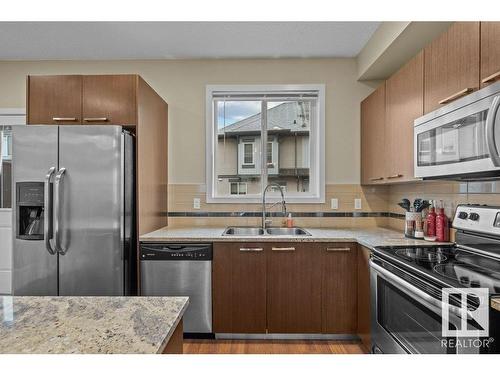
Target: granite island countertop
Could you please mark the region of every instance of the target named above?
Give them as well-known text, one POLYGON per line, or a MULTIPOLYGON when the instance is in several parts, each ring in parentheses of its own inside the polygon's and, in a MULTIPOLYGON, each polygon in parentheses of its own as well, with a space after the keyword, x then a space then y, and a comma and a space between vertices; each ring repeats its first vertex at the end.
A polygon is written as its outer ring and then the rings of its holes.
POLYGON ((0 300, 0 353, 23 353, 27 354, 66 353, 162 353, 175 329, 181 320, 188 304, 188 297, 18 297, 2 296, 0 300))
POLYGON ((165 227, 139 237, 141 242, 218 242, 224 241, 233 242, 346 242, 355 242, 372 249, 377 246, 399 246, 410 245, 431 246, 439 243, 405 238, 403 234, 399 231, 379 227, 352 229, 343 229, 313 228, 303 227, 312 235, 308 236, 271 235, 251 236, 223 236, 222 234, 225 228, 205 227, 165 227))

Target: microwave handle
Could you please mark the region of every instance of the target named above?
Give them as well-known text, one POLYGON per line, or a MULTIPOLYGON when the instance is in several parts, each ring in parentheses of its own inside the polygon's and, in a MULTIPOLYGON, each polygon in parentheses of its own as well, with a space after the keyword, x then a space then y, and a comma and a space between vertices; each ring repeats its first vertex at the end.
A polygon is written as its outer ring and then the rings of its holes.
POLYGON ((500 105, 500 96, 496 96, 493 101, 488 113, 486 121, 486 140, 489 153, 492 161, 495 167, 500 167, 500 157, 497 146, 495 140, 495 122, 500 105))

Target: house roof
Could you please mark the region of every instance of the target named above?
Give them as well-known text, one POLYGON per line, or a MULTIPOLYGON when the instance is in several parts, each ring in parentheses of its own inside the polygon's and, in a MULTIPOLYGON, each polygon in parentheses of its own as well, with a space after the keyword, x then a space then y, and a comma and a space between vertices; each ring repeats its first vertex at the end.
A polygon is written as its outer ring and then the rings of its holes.
MULTIPOLYGON (((277 132, 284 131, 288 132, 293 131, 302 132, 309 131, 310 105, 306 102, 285 102, 274 107, 268 110, 267 117, 267 127, 268 131, 273 131, 277 132)), ((261 131, 261 113, 256 114, 227 126, 219 129, 219 135, 225 134, 226 136, 242 134, 257 133, 261 131)))

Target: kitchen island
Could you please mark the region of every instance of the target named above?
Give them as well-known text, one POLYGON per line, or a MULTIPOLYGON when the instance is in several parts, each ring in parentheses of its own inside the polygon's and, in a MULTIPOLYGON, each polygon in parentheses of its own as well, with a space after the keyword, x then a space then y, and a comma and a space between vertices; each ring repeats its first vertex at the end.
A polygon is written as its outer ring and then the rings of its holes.
POLYGON ((124 354, 141 353, 147 354, 162 353, 182 353, 182 318, 188 305, 188 297, 15 297, 5 296, 0 298, 0 353, 48 354, 81 353, 89 354, 106 353, 124 354))

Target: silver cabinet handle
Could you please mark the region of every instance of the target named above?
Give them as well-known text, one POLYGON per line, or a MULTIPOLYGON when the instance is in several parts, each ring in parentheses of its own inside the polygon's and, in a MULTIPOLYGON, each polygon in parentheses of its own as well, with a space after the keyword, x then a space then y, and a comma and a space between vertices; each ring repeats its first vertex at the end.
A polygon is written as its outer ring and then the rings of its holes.
POLYGON ((403 175, 401 174, 396 174, 386 177, 389 179, 393 179, 403 177, 403 175))
POLYGON ((66 170, 65 168, 61 168, 56 175, 54 183, 55 196, 54 207, 54 212, 55 210, 54 216, 55 220, 54 221, 54 236, 55 250, 62 255, 66 254, 66 250, 62 248, 60 241, 61 241, 60 234, 61 226, 60 228, 61 212, 61 194, 62 196, 61 188, 64 177, 66 170))
POLYGON ((44 188, 44 239, 46 250, 53 256, 56 252, 53 248, 50 241, 52 237, 52 219, 53 215, 52 210, 52 195, 50 191, 50 185, 53 174, 54 175, 56 168, 52 166, 47 173, 45 177, 44 188))
POLYGON ((495 167, 500 167, 500 158, 495 140, 495 122, 500 104, 500 96, 496 96, 493 100, 492 104, 488 112, 486 123, 486 138, 488 150, 492 161, 495 167))
POLYGON ((295 247, 272 247, 272 251, 295 251, 295 247))
POLYGON ((380 181, 384 179, 383 177, 373 177, 375 178, 370 178, 370 181, 380 181))
POLYGON ((487 77, 482 80, 482 83, 487 83, 495 80, 500 77, 500 71, 497 72, 487 77))
POLYGON ((451 102, 475 90, 472 88, 465 88, 455 93, 448 97, 443 99, 438 102, 440 104, 446 104, 451 102))
POLYGON ((75 117, 53 117, 52 120, 55 121, 77 121, 77 118, 75 117))
POLYGON ((328 252, 350 252, 351 250, 351 248, 349 247, 327 247, 326 250, 328 252))
POLYGON ((258 252, 263 251, 263 248, 240 248, 240 251, 245 252, 258 252))
POLYGON ((108 121, 108 118, 106 117, 100 117, 96 118, 84 118, 83 120, 87 122, 103 122, 108 121))

